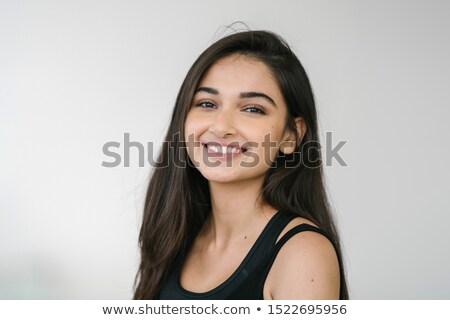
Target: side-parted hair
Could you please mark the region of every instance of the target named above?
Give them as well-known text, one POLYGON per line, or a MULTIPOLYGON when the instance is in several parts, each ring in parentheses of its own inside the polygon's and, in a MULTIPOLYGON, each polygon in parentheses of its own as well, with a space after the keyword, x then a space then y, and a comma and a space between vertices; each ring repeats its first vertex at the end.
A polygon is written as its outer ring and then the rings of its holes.
POLYGON ((178 94, 166 137, 148 186, 145 202, 143 220, 139 237, 141 261, 135 281, 134 299, 155 299, 182 250, 192 243, 211 210, 210 194, 207 181, 192 164, 187 154, 184 133, 185 122, 197 87, 202 77, 209 68, 220 59, 232 55, 237 54, 256 59, 266 64, 273 74, 287 105, 286 127, 297 134, 295 118, 300 117, 304 119, 307 129, 303 137, 292 154, 284 154, 280 151, 271 168, 267 171, 260 196, 263 202, 278 210, 288 211, 313 222, 329 236, 336 250, 341 271, 340 282, 340 299, 348 299, 348 294, 339 238, 335 225, 325 189, 318 132, 317 115, 313 93, 308 77, 301 63, 285 41, 279 36, 269 31, 244 31, 227 36, 214 43, 203 52, 188 71, 178 94))

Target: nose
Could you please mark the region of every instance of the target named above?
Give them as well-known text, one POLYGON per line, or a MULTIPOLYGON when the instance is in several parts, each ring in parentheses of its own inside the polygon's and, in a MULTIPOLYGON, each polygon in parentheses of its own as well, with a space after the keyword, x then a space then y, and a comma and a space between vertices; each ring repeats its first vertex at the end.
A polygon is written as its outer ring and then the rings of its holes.
POLYGON ((219 138, 222 138, 227 136, 231 136, 236 134, 235 124, 233 118, 233 110, 230 108, 223 107, 216 111, 213 121, 209 127, 209 131, 219 138))

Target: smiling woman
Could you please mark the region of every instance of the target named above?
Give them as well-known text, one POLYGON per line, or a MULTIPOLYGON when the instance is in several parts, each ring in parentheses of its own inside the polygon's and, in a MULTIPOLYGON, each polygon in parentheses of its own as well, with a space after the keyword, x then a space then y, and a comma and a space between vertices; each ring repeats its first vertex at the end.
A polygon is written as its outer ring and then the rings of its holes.
MULTIPOLYGON (((264 175, 270 165, 274 161, 279 150, 285 153, 289 147, 289 153, 294 151, 295 136, 289 130, 285 130, 285 120, 287 116, 287 109, 282 95, 275 80, 267 66, 263 63, 247 56, 235 54, 221 59, 214 64, 206 73, 200 82, 185 122, 185 137, 194 137, 188 145, 189 158, 198 163, 198 169, 209 182, 222 182, 243 181, 251 178, 261 180, 256 183, 252 182, 253 187, 262 186, 264 175), (265 138, 274 143, 272 147, 266 148, 263 144, 265 138), (217 159, 217 165, 212 167, 209 158, 217 159), (203 147, 197 148, 191 144, 199 141, 203 147), (288 147, 285 143, 280 149, 281 143, 286 141, 292 142, 288 147)), ((305 129, 303 121, 299 118, 299 133, 301 137, 305 129)), ((231 193, 234 188, 224 192, 231 193)))
POLYGON ((188 72, 177 98, 166 140, 149 184, 140 235, 141 263, 136 279, 135 299, 347 299, 348 295, 338 234, 334 225, 323 183, 320 149, 318 145, 317 120, 314 99, 308 78, 300 62, 283 39, 273 33, 264 31, 247 31, 228 36, 216 42, 203 52, 188 72))

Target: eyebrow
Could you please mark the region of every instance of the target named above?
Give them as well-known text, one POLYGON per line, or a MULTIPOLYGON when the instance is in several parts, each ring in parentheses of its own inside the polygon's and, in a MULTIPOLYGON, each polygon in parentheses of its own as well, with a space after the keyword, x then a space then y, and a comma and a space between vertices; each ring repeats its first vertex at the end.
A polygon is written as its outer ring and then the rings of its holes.
MULTIPOLYGON (((239 98, 243 99, 244 98, 263 98, 275 107, 277 107, 276 103, 274 101, 271 97, 264 93, 250 91, 252 92, 241 92, 239 96, 239 98)), ((201 92, 205 92, 213 95, 217 95, 220 93, 217 89, 209 87, 200 87, 195 90, 195 93, 201 92)))

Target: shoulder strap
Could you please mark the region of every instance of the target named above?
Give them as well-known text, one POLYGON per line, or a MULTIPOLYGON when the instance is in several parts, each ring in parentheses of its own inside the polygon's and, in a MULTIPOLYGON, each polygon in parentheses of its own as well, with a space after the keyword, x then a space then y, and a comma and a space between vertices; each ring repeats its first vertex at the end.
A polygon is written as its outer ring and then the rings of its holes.
POLYGON ((327 238, 333 245, 334 246, 333 242, 325 232, 318 228, 314 226, 304 223, 294 227, 284 234, 282 238, 276 243, 274 255, 276 256, 276 255, 282 247, 290 238, 299 233, 306 231, 312 231, 321 234, 327 238))
POLYGON ((334 242, 330 238, 325 232, 318 228, 308 224, 304 223, 294 227, 284 234, 281 239, 277 242, 270 255, 269 259, 264 266, 264 271, 261 271, 265 280, 280 250, 287 241, 295 235, 301 232, 310 231, 318 233, 326 237, 330 241, 337 252, 334 242))
MULTIPOLYGON (((292 228, 285 234, 281 238, 277 243, 276 241, 280 234, 285 227, 296 215, 284 214, 283 223, 279 223, 277 230, 271 233, 270 237, 271 242, 267 246, 264 251, 264 255, 259 257, 262 259, 258 261, 257 265, 253 265, 252 273, 248 277, 235 292, 233 295, 233 299, 245 299, 241 297, 252 295, 257 295, 259 299, 263 299, 263 289, 265 281, 270 270, 279 251, 286 242, 296 234, 306 231, 313 231, 321 234, 331 241, 325 232, 318 228, 307 224, 301 224, 292 228)), ((260 253, 263 249, 263 245, 258 248, 260 253)))
POLYGON ((275 245, 276 241, 281 233, 291 220, 292 221, 295 217, 295 215, 286 213, 282 211, 279 211, 273 222, 267 229, 259 246, 262 250, 266 251, 270 251, 275 245))
POLYGON ((295 216, 287 213, 283 211, 278 211, 275 215, 270 221, 254 245, 250 250, 249 254, 246 256, 244 266, 241 272, 245 274, 245 276, 252 273, 263 263, 267 260, 269 256, 272 252, 275 247, 275 243, 279 236, 282 231, 286 226, 295 216))

